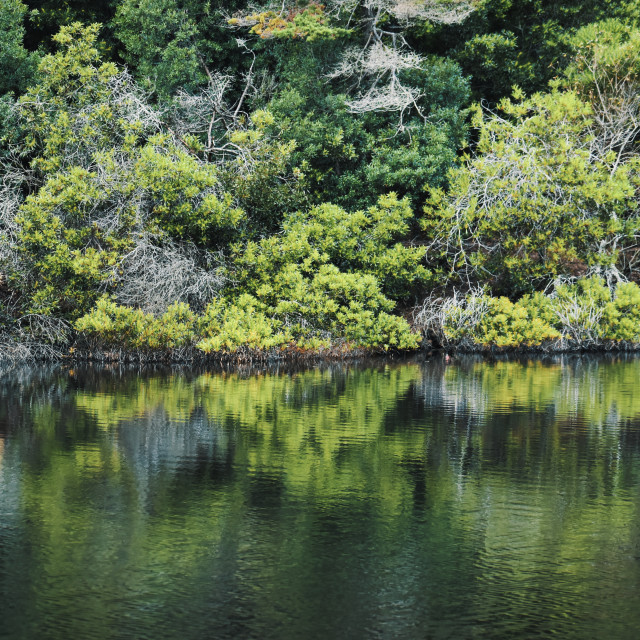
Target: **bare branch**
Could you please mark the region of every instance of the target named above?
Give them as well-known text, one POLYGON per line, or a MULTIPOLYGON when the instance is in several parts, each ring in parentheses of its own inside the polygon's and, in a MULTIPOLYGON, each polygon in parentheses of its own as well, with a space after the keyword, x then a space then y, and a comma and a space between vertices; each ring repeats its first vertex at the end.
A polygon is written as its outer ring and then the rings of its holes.
POLYGON ((169 306, 176 302, 187 302, 195 311, 201 311, 218 293, 227 281, 222 273, 223 259, 220 254, 202 250, 189 243, 179 244, 175 243, 155 244, 153 238, 147 234, 140 238, 133 249, 113 268, 108 283, 116 292, 116 298, 119 303, 140 308, 147 312, 159 315, 166 311, 169 306))

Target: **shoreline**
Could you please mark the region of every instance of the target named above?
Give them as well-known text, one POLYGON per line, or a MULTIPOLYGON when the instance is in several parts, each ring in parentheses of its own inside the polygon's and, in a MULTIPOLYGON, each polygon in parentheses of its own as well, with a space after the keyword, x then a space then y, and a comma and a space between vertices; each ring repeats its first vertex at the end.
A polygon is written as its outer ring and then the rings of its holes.
POLYGON ((230 352, 220 352, 205 353, 195 347, 168 349, 131 350, 123 348, 80 345, 76 342, 58 347, 42 343, 28 342, 0 343, 0 363, 26 364, 31 363, 44 363, 149 365, 215 366, 234 366, 307 365, 365 360, 402 360, 416 358, 428 359, 436 356, 461 357, 476 357, 489 360, 499 357, 574 355, 640 354, 640 343, 612 340, 571 344, 566 340, 551 341, 537 345, 525 345, 504 347, 476 344, 465 341, 459 344, 435 345, 426 339, 419 349, 413 350, 385 350, 370 348, 350 348, 344 345, 318 350, 290 347, 283 349, 260 350, 253 348, 243 348, 230 352))

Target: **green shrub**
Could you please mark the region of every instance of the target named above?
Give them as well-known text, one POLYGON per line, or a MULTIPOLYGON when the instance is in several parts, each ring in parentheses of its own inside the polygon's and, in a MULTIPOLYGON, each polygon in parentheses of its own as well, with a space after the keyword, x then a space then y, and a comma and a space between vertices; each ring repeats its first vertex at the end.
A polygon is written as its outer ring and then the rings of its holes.
POLYGON ((479 137, 475 156, 451 172, 449 191, 433 190, 429 196, 421 226, 433 242, 427 256, 429 266, 443 279, 487 283, 496 291, 511 296, 532 292, 551 283, 558 276, 575 276, 594 268, 609 269, 622 265, 620 247, 633 243, 640 230, 640 223, 635 200, 635 168, 632 162, 620 162, 616 154, 609 151, 594 152, 594 120, 592 106, 572 91, 555 91, 526 99, 517 91, 514 100, 502 100, 497 112, 476 117, 479 137))
POLYGON ((73 320, 89 310, 103 292, 110 291, 114 267, 145 233, 160 242, 189 242, 211 249, 221 249, 237 236, 246 214, 232 204, 233 197, 221 186, 218 167, 191 154, 173 134, 160 133, 159 117, 125 72, 119 71, 113 63, 101 63, 97 45, 98 25, 63 27, 55 39, 60 49, 56 54, 43 57, 37 82, 18 102, 19 121, 27 133, 23 147, 35 170, 30 193, 15 216, 16 234, 15 249, 21 260, 12 264, 8 274, 12 286, 23 295, 24 305, 29 312, 60 315, 73 320))
POLYGON ((233 303, 220 299, 212 301, 207 307, 204 313, 197 321, 199 334, 202 338, 197 344, 197 348, 207 353, 223 351, 232 352, 244 347, 265 350, 284 345, 292 341, 291 337, 287 331, 280 330, 282 323, 269 318, 261 309, 262 305, 254 298, 247 294, 243 294, 233 303))
POLYGON ((259 242, 250 242, 244 247, 238 249, 236 257, 236 277, 253 289, 277 294, 279 274, 287 265, 298 265, 304 274, 311 275, 323 264, 332 264, 345 272, 356 272, 374 276, 386 295, 395 299, 407 298, 413 290, 429 281, 430 274, 422 264, 424 249, 405 246, 399 241, 408 234, 412 212, 407 200, 399 200, 394 193, 379 198, 378 204, 364 211, 348 212, 333 204, 323 204, 307 212, 290 215, 284 221, 282 234, 266 238, 259 242))
POLYGON ((406 234, 411 213, 408 203, 392 194, 380 198, 378 205, 367 210, 349 213, 334 205, 325 204, 306 212, 288 216, 285 220, 282 234, 237 247, 231 279, 235 282, 234 290, 228 292, 228 298, 241 292, 251 295, 262 305, 261 310, 290 329, 292 337, 300 347, 346 341, 356 347, 393 348, 409 349, 417 346, 419 337, 413 334, 405 320, 389 315, 395 305, 391 298, 406 297, 414 286, 427 280, 428 273, 421 264, 422 250, 404 246, 395 240, 406 234))
POLYGON ((493 346, 504 347, 538 346, 548 340, 560 338, 560 334, 549 322, 551 315, 543 302, 544 296, 536 298, 527 297, 518 302, 514 303, 504 297, 469 295, 462 304, 450 305, 445 311, 443 331, 447 340, 455 342, 466 340, 485 347, 493 346))
POLYGON ((440 312, 426 309, 422 312, 431 330, 441 333, 447 344, 459 345, 468 344, 502 347, 528 347, 539 346, 548 341, 563 340, 568 348, 581 348, 622 341, 640 344, 640 287, 634 283, 619 283, 612 294, 601 277, 595 276, 558 286, 552 294, 546 295, 541 292, 524 296, 515 303, 504 297, 471 294, 462 299, 455 297, 440 301, 440 312), (434 318, 439 318, 440 328, 433 326, 434 318))
POLYGON ((77 330, 97 339, 106 346, 122 347, 141 350, 154 349, 168 350, 192 345, 195 339, 196 317, 186 304, 178 303, 171 305, 165 314, 157 318, 138 309, 118 305, 107 298, 102 298, 97 303, 93 310, 76 321, 75 326, 77 330))
POLYGON ((530 313, 531 304, 513 303, 504 297, 489 299, 487 312, 480 323, 476 341, 483 345, 495 345, 499 347, 538 346, 545 341, 560 338, 560 333, 541 317, 530 313))
POLYGON ((640 287, 634 283, 620 283, 616 289, 614 298, 606 305, 603 316, 603 332, 605 337, 612 340, 621 340, 640 343, 640 287))

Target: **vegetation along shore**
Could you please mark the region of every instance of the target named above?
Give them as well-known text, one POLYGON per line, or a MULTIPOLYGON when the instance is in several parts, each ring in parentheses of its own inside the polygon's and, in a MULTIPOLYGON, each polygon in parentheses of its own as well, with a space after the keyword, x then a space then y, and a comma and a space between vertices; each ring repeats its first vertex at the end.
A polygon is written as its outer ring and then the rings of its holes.
POLYGON ((438 348, 465 351, 640 350, 640 3, 635 1, 391 0, 262 1, 230 0, 3 0, 0 9, 0 359, 58 359, 221 361, 326 358, 438 348))

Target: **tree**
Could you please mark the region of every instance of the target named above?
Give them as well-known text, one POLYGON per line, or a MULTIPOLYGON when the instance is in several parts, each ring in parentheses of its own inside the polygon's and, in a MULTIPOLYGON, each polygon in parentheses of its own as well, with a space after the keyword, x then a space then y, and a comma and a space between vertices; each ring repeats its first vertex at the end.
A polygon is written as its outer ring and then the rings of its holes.
POLYGON ((269 109, 276 118, 272 130, 284 139, 296 143, 290 159, 293 167, 301 170, 313 203, 331 201, 351 209, 372 206, 381 193, 395 192, 410 199, 416 206, 423 199, 425 187, 445 186, 447 171, 466 142, 467 122, 468 82, 456 64, 440 58, 418 56, 412 52, 405 38, 407 27, 426 17, 445 20, 462 19, 471 7, 461 2, 412 5, 406 3, 330 2, 325 5, 298 3, 263 7, 261 11, 239 13, 230 20, 231 26, 257 35, 275 60, 273 73, 276 83, 269 109))
POLYGON ((149 82, 163 99, 169 98, 179 87, 191 92, 207 85, 210 74, 217 70, 238 71, 244 67, 245 61, 230 30, 226 27, 223 12, 234 10, 241 3, 203 0, 122 0, 118 5, 116 15, 113 22, 116 38, 124 45, 121 54, 139 80, 149 82))
POLYGON ((33 313, 58 314, 74 317, 88 309, 102 292, 113 290, 119 279, 112 276, 123 261, 132 273, 131 257, 137 243, 152 241, 161 249, 167 243, 169 254, 176 255, 176 243, 194 243, 205 250, 220 249, 235 235, 244 215, 220 184, 216 165, 203 162, 162 126, 160 118, 125 71, 119 71, 113 63, 101 63, 96 45, 99 25, 63 27, 55 39, 61 50, 42 59, 37 82, 19 102, 19 114, 28 130, 26 142, 36 174, 31 193, 16 212, 17 235, 15 251, 19 258, 9 276, 11 285, 24 295, 28 309, 33 313))
POLYGON ((100 23, 104 26, 101 34, 103 41, 100 46, 104 55, 108 49, 113 52, 113 39, 109 25, 114 16, 118 0, 24 0, 29 10, 29 21, 26 36, 28 49, 43 49, 48 52, 52 51, 52 39, 62 26, 68 26, 76 22, 81 22, 85 24, 100 23))
POLYGON ((449 24, 461 22, 474 11, 472 0, 430 0, 423 2, 416 0, 330 0, 326 6, 313 3, 303 5, 283 3, 261 12, 241 15, 229 21, 234 26, 245 27, 262 38, 298 38, 306 40, 327 39, 349 36, 359 43, 344 50, 340 59, 327 77, 345 81, 350 97, 346 104, 352 113, 357 114, 379 111, 397 113, 401 130, 404 126, 404 120, 411 112, 425 118, 420 102, 423 95, 419 88, 405 81, 407 72, 424 68, 425 60, 411 49, 405 36, 407 28, 419 21, 443 22, 449 24), (307 24, 316 26, 303 28, 300 22, 300 16, 307 16, 307 24))
POLYGON ((522 94, 500 103, 498 112, 479 115, 476 121, 480 136, 475 155, 451 174, 449 192, 437 191, 428 200, 422 225, 432 241, 427 251, 427 263, 440 266, 442 277, 468 283, 487 282, 499 292, 511 295, 543 287, 556 277, 601 273, 614 280, 620 277, 620 251, 629 244, 634 244, 640 232, 640 222, 635 207, 634 164, 618 164, 616 154, 601 149, 594 141, 592 107, 573 92, 556 90, 548 94, 537 94, 524 101, 522 94))
POLYGON ((327 82, 325 74, 342 54, 338 45, 327 52, 320 42, 276 42, 278 60, 277 77, 281 82, 268 106, 275 119, 273 129, 280 138, 297 143, 291 157, 291 164, 301 170, 312 202, 318 203, 330 201, 350 209, 365 208, 374 204, 380 194, 394 191, 401 197, 407 196, 416 208, 424 200, 424 189, 445 185, 448 171, 455 160, 459 149, 465 145, 468 122, 469 81, 461 75, 458 65, 445 59, 430 58, 421 69, 407 72, 403 80, 413 85, 421 92, 425 119, 416 115, 405 118, 403 131, 398 131, 397 112, 383 112, 351 113, 348 95, 337 92, 341 88, 327 82))
POLYGON ((10 92, 20 92, 24 90, 33 76, 37 61, 37 55, 26 50, 23 45, 25 33, 24 21, 27 8, 20 0, 4 0, 0 6, 0 95, 10 92))
POLYGON ((599 154, 604 155, 610 152, 616 155, 615 166, 637 155, 637 140, 640 133, 640 31, 617 20, 612 19, 589 25, 579 30, 571 40, 574 56, 558 84, 570 87, 591 104, 593 111, 593 124, 594 142, 600 146, 599 154))
POLYGON ((615 16, 631 25, 634 20, 635 3, 616 0, 604 3, 592 0, 486 0, 477 4, 473 13, 460 25, 434 24, 416 25, 411 34, 411 42, 419 52, 428 51, 449 57, 459 62, 465 74, 470 76, 475 97, 486 100, 495 105, 500 99, 509 95, 513 86, 518 85, 528 94, 546 90, 549 81, 560 74, 571 58, 567 54, 570 49, 569 42, 575 31, 592 22, 615 16))

